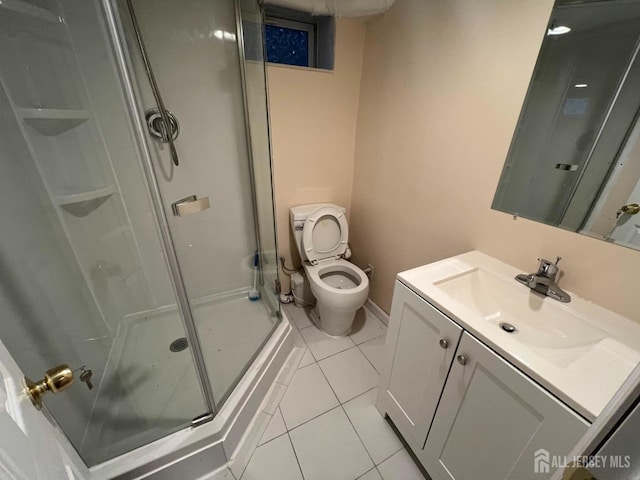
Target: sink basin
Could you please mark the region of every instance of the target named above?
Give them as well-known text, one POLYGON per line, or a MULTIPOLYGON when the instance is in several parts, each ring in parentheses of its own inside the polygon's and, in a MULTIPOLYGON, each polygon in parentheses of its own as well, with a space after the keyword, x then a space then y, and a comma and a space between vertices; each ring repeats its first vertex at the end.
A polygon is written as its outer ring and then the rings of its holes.
POLYGON ((397 274, 398 279, 504 358, 564 401, 587 419, 594 420, 640 360, 640 325, 569 292, 572 298, 571 303, 563 303, 532 291, 513 278, 522 271, 478 251, 473 251, 397 274), (511 334, 500 327, 504 323, 511 324, 516 329, 511 334))
POLYGON ((467 272, 434 283, 437 287, 476 314, 502 331, 505 335, 509 335, 558 366, 565 367, 587 352, 596 344, 607 337, 607 333, 591 324, 584 318, 574 312, 566 305, 533 292, 515 281, 507 281, 481 268, 475 268, 467 272), (501 323, 509 323, 517 329, 510 334, 500 328, 501 323))

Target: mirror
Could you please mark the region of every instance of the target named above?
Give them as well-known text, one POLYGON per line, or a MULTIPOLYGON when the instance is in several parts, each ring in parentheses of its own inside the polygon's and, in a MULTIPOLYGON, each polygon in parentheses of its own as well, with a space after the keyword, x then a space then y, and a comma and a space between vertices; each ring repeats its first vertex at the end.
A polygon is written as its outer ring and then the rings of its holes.
POLYGON ((640 250, 640 0, 614 0, 594 2, 559 1, 555 5, 491 208, 640 250))

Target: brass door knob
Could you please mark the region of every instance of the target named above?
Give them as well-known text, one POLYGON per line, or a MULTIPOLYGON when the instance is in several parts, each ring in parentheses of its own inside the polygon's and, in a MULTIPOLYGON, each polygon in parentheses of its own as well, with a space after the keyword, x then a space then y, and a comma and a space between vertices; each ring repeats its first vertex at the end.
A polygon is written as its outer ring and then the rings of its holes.
POLYGON ((70 387, 75 382, 75 377, 73 372, 68 365, 63 364, 45 371, 44 379, 34 382, 25 376, 26 388, 25 392, 38 411, 42 408, 42 398, 47 392, 58 393, 63 391, 70 387))
POLYGON ((620 217, 620 215, 625 214, 630 215, 634 215, 640 212, 640 205, 636 203, 631 203, 633 204, 628 204, 623 206, 617 211, 616 218, 620 217))

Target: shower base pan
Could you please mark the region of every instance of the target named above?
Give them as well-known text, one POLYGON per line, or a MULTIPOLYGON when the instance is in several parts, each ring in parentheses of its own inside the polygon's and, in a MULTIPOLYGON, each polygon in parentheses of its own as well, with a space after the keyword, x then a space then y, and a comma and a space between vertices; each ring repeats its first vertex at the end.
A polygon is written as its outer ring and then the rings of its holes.
MULTIPOLYGON (((94 439, 94 444, 86 441, 82 449, 86 459, 111 458, 90 468, 92 480, 153 478, 226 479, 229 466, 242 461, 243 452, 252 450, 257 439, 251 438, 254 421, 275 380, 294 348, 290 324, 285 315, 226 400, 213 421, 195 428, 187 427, 152 442, 167 430, 166 422, 179 422, 183 412, 195 412, 202 403, 200 390, 193 370, 189 347, 175 352, 169 347, 185 333, 175 307, 166 307, 154 311, 131 315, 123 320, 111 357, 112 367, 127 373, 133 384, 124 386, 127 395, 114 403, 113 392, 100 393, 86 439, 94 439), (126 436, 121 423, 110 422, 109 418, 145 423, 148 427, 141 436, 126 436), (162 376, 157 379, 151 377, 140 383, 135 374, 136 367, 149 372, 149 363, 158 364, 150 370, 162 376), (151 442, 132 450, 126 447, 127 442, 138 446, 146 436, 151 442), (154 352, 140 351, 139 345, 153 345, 154 352), (139 340, 149 335, 155 336, 153 342, 139 340), (114 457, 114 453, 131 450, 114 457)), ((210 375, 216 381, 213 385, 216 402, 220 403, 236 378, 273 326, 262 302, 249 302, 245 295, 213 300, 204 299, 194 303, 194 315, 210 375), (217 345, 221 338, 225 338, 225 345, 217 345), (226 331, 235 331, 235 336, 229 336, 226 331), (224 335, 217 335, 222 328, 224 335)), ((132 430, 141 431, 133 425, 132 430)))

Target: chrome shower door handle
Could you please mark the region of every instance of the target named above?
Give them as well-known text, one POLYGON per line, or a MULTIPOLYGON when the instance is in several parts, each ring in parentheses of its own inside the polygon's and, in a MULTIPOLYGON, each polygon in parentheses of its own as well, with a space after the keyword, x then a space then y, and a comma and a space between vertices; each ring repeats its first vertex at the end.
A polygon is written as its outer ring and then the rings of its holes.
POLYGON ((192 195, 174 202, 171 206, 173 212, 175 216, 184 216, 203 211, 210 208, 209 198, 205 197, 198 199, 196 195, 192 195))

